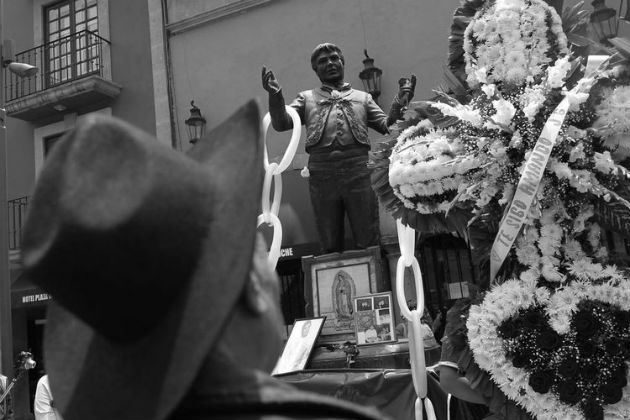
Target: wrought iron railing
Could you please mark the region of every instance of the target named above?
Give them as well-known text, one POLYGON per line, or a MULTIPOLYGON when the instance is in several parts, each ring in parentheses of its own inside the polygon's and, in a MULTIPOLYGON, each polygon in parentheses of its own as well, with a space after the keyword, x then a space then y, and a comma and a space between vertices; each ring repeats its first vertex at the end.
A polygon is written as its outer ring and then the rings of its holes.
POLYGON ((18 62, 30 64, 39 68, 37 74, 28 78, 21 78, 10 72, 4 72, 5 76, 4 85, 6 101, 11 101, 92 75, 104 76, 104 54, 109 55, 110 42, 91 31, 85 30, 16 54, 14 60, 18 62))
POLYGON ((25 220, 29 197, 25 196, 8 201, 8 218, 9 250, 18 250, 21 246, 21 242, 20 240, 22 231, 22 227, 25 220))

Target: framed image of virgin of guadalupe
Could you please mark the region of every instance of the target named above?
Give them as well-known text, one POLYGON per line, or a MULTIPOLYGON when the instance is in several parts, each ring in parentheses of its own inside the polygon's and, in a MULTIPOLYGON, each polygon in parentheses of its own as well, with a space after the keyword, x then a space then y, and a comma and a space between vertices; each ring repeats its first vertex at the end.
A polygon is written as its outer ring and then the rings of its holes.
POLYGON ((302 262, 305 281, 306 316, 325 316, 326 320, 322 329, 321 340, 325 342, 355 340, 354 298, 375 293, 384 288, 383 281, 380 247, 372 247, 362 250, 355 250, 318 256, 303 257, 302 262))

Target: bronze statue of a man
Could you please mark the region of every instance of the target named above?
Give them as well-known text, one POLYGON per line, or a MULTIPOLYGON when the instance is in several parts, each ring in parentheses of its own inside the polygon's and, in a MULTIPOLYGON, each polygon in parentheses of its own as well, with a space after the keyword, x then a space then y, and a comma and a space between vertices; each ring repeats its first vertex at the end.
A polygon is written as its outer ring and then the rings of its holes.
MULTIPOLYGON (((389 133, 388 127, 402 116, 403 105, 413 98, 415 86, 415 75, 410 85, 401 86, 393 101, 389 115, 385 114, 369 93, 353 89, 349 83, 344 82, 344 57, 339 47, 328 42, 317 46, 311 54, 311 65, 321 82, 321 87, 300 92, 290 105, 296 110, 306 128, 307 137, 305 147, 308 154, 309 187, 322 253, 344 251, 344 218, 347 213, 356 249, 365 248, 379 244, 378 202, 371 185, 371 170, 367 167, 370 144, 368 136, 368 127, 382 134, 389 133)), ((292 128, 292 121, 286 110, 281 86, 272 71, 262 67, 262 86, 269 94, 269 110, 273 127, 278 131, 285 131, 292 128)))

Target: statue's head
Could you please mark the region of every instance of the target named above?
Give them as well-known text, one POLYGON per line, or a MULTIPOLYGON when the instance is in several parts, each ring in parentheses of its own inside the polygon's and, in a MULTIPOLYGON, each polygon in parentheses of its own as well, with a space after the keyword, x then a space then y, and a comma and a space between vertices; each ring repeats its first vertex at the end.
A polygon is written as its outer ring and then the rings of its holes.
POLYGON ((335 84, 344 81, 344 70, 345 60, 342 51, 337 45, 330 43, 322 43, 315 47, 311 55, 311 64, 319 79, 324 83, 335 84))

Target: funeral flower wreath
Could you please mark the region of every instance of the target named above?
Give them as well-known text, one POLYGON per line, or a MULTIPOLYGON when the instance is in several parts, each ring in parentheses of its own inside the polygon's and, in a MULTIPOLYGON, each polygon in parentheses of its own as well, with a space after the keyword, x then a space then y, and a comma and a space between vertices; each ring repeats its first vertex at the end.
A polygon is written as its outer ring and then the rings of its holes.
POLYGON ((603 230, 630 235, 630 174, 626 168, 630 154, 630 76, 626 51, 613 51, 609 58, 573 56, 560 16, 542 0, 465 0, 455 14, 450 41, 448 88, 438 92, 433 100, 413 103, 392 139, 373 154, 373 185, 385 207, 406 224, 419 230, 459 232, 468 240, 475 260, 484 260, 489 289, 477 304, 471 306, 464 331, 467 343, 476 363, 512 402, 539 419, 630 419, 630 393, 628 387, 630 352, 630 281, 616 263, 625 263, 605 245, 603 230))

